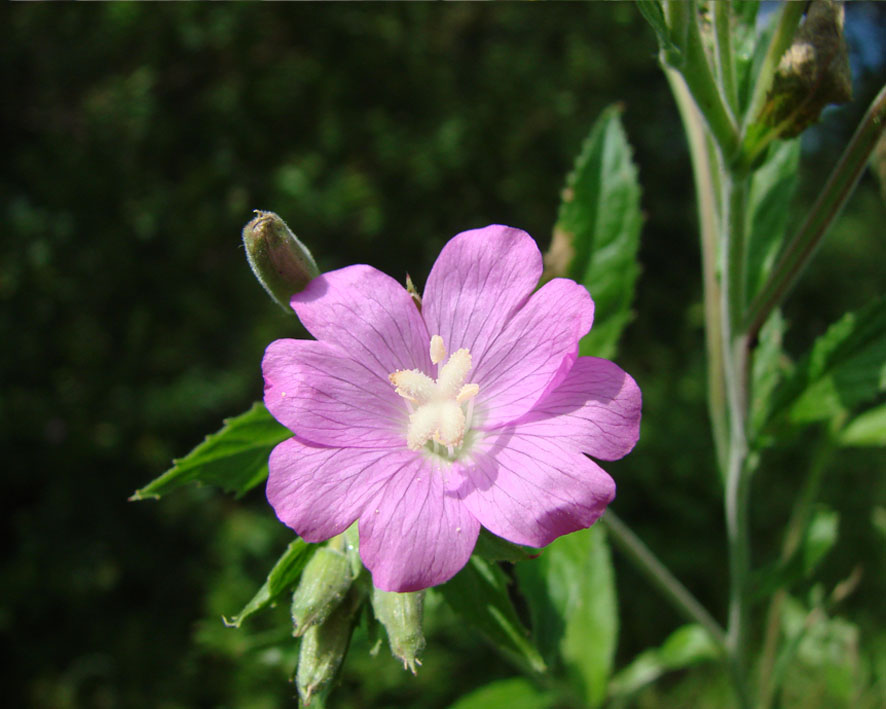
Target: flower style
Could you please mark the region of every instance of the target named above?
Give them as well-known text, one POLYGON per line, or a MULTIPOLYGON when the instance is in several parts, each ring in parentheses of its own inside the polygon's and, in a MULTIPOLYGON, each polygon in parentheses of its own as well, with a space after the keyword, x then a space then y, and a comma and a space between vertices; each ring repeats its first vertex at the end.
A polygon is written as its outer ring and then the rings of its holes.
POLYGON ((568 279, 553 279, 534 292, 542 273, 542 257, 533 239, 521 230, 495 225, 458 234, 444 247, 427 280, 421 308, 398 282, 368 265, 355 265, 317 276, 290 304, 316 341, 281 339, 268 346, 263 362, 266 408, 295 435, 277 446, 270 456, 267 495, 279 518, 310 543, 330 539, 359 519, 360 554, 378 589, 411 592, 447 581, 467 563, 481 527, 514 543, 538 547, 595 522, 615 496, 615 483, 588 455, 608 461, 627 455, 638 439, 642 395, 633 379, 611 361, 578 355, 578 342, 591 328, 594 304, 585 288, 568 279))

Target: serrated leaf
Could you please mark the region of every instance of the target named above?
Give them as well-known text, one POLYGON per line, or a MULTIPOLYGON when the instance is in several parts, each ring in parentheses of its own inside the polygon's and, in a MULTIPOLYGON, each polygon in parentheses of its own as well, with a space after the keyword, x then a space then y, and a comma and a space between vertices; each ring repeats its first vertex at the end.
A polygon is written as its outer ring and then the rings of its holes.
POLYGON ((557 696, 550 692, 544 692, 538 689, 528 680, 520 677, 495 681, 481 687, 462 697, 449 707, 449 709, 494 709, 502 707, 509 709, 547 709, 555 704, 557 696))
POLYGON ((223 428, 216 433, 208 435, 204 441, 184 457, 174 461, 174 466, 162 475, 133 494, 132 501, 160 497, 191 482, 215 485, 240 497, 257 485, 261 484, 267 476, 267 463, 270 452, 278 443, 292 436, 291 432, 276 421, 261 402, 257 402, 245 413, 225 420, 223 428))
POLYGON ((626 667, 613 677, 609 689, 611 697, 627 697, 653 682, 667 672, 685 668, 706 661, 719 658, 719 650, 706 630, 701 625, 691 624, 680 627, 674 631, 659 648, 652 648, 641 653, 626 667))
POLYGON ((445 584, 436 587, 451 608, 470 625, 478 630, 503 653, 514 660, 522 667, 537 673, 545 671, 546 666, 541 656, 530 640, 529 633, 519 618, 508 593, 509 580, 498 566, 477 556, 472 556, 468 564, 455 577, 445 584))
POLYGON ((886 446, 886 402, 864 412, 855 418, 841 430, 837 437, 837 441, 842 446, 886 446))
POLYGON ((620 120, 620 106, 611 106, 601 114, 584 143, 573 172, 569 176, 554 231, 554 239, 546 258, 549 275, 565 275, 582 284, 588 289, 595 303, 595 324, 580 346, 581 354, 607 358, 613 355, 622 330, 632 317, 630 308, 639 271, 637 253, 642 216, 640 209, 640 189, 628 142, 620 120))
POLYGON ((772 422, 785 417, 793 423, 806 423, 829 419, 871 399, 886 389, 886 298, 881 297, 856 313, 848 313, 817 339, 809 355, 798 364, 791 376, 777 389, 768 421, 772 422))
POLYGON ((559 656, 572 680, 590 706, 597 706, 605 699, 608 679, 612 669, 618 629, 616 594, 611 557, 604 528, 597 526, 561 537, 544 549, 539 559, 515 566, 521 587, 530 609, 534 636, 546 659, 554 664, 559 656))
POLYGON ((800 139, 788 141, 776 141, 769 149, 764 162, 753 174, 749 192, 746 230, 748 235, 746 295, 748 303, 757 294, 769 275, 779 250, 783 242, 796 182, 800 153, 800 139))
POLYGON ((239 628, 244 620, 256 612, 270 605, 283 594, 292 590, 299 579, 304 567, 316 550, 319 545, 309 544, 299 537, 289 544, 286 550, 271 570, 265 582, 252 598, 236 616, 225 620, 226 625, 239 628))

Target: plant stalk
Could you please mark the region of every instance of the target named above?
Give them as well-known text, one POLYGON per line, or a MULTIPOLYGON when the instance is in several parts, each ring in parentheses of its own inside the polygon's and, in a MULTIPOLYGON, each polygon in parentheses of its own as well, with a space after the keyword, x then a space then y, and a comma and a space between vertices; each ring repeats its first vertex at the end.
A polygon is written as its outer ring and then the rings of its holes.
POLYGON ((855 187, 886 125, 886 86, 883 86, 862 119, 856 131, 804 221, 782 252, 765 284, 751 304, 745 317, 746 329, 752 342, 770 314, 783 300, 811 259, 831 224, 839 214, 855 187))
POLYGON ((724 631, 717 622, 682 583, 668 570, 654 554, 610 508, 600 521, 605 525, 618 548, 629 557, 634 564, 686 619, 697 623, 706 629, 711 638, 725 655, 727 638, 724 631))

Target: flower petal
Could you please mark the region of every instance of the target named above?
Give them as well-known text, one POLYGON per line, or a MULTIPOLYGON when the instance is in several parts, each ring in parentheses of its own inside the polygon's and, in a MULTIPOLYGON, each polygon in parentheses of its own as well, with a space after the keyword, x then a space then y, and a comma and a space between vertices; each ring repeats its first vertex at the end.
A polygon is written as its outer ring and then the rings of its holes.
POLYGON ((456 495, 447 491, 445 477, 447 471, 425 458, 416 455, 413 463, 400 469, 361 516, 359 528, 361 558, 372 573, 374 585, 383 590, 400 592, 415 591, 445 582, 457 573, 467 562, 474 548, 479 531, 479 524, 456 495))
POLYGON ((631 451, 639 438, 641 413, 641 392, 635 381, 617 365, 607 360, 590 357, 580 357, 562 382, 541 401, 519 423, 520 432, 569 443, 577 450, 603 460, 617 460, 631 451))
POLYGON ((356 265, 319 275, 311 281, 305 290, 292 296, 291 304, 306 329, 317 339, 335 345, 352 358, 363 363, 378 375, 384 377, 399 369, 419 369, 426 372, 432 371, 429 353, 430 337, 415 303, 405 289, 389 276, 367 265, 356 265))
POLYGON ((486 350, 490 341, 498 335, 510 317, 528 298, 536 286, 543 270, 542 257, 534 240, 524 231, 499 225, 462 232, 454 237, 444 246, 429 275, 423 295, 422 313, 431 335, 441 335, 450 353, 464 347, 469 349, 476 363, 486 350))
POLYGON ((282 339, 271 343, 266 350, 262 365, 265 382, 264 402, 275 418, 290 429, 303 441, 326 446, 359 447, 391 447, 403 445, 408 425, 408 411, 402 398, 398 396, 387 377, 381 377, 364 363, 342 355, 339 350, 325 343, 309 340, 282 339))
POLYGON ((458 492, 464 496, 464 504, 485 527, 495 534, 512 542, 537 547, 544 546, 560 536, 589 526, 597 520, 615 496, 615 484, 611 477, 584 455, 563 447, 559 442, 532 435, 522 434, 519 427, 498 430, 472 457, 472 461, 458 465, 464 478, 458 492))
POLYGON ((417 455, 406 450, 346 448, 327 448, 307 445, 293 438, 285 441, 274 447, 269 460, 269 476, 266 490, 268 499, 280 520, 309 542, 320 542, 341 533, 351 525, 395 473, 400 469, 419 459, 417 455))
POLYGON ((477 427, 491 429, 512 422, 529 412, 542 397, 562 380, 577 358, 579 340, 590 328, 593 318, 593 302, 585 288, 568 279, 553 279, 531 296, 527 303, 517 312, 504 329, 490 344, 483 357, 477 357, 475 368, 467 378, 480 386, 475 400, 477 427))

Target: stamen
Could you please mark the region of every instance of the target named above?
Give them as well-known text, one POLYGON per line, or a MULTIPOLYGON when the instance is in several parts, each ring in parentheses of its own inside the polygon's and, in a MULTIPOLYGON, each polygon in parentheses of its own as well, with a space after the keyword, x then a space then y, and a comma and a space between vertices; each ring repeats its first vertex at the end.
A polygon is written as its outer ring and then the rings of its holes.
POLYGON ((446 358, 446 350, 443 339, 440 335, 435 335, 431 337, 430 348, 430 356, 433 364, 438 364, 446 358))
POLYGON ((476 383, 464 384, 472 367, 472 359, 468 349, 462 348, 451 354, 445 364, 441 365, 447 354, 445 344, 441 335, 433 335, 430 344, 430 357, 433 364, 438 365, 438 376, 436 380, 419 370, 398 370, 389 375, 389 379, 396 389, 396 393, 404 398, 410 413, 406 441, 409 449, 416 451, 429 444, 430 449, 437 455, 448 455, 450 459, 454 458, 463 442, 473 414, 474 400, 480 389, 476 383))

